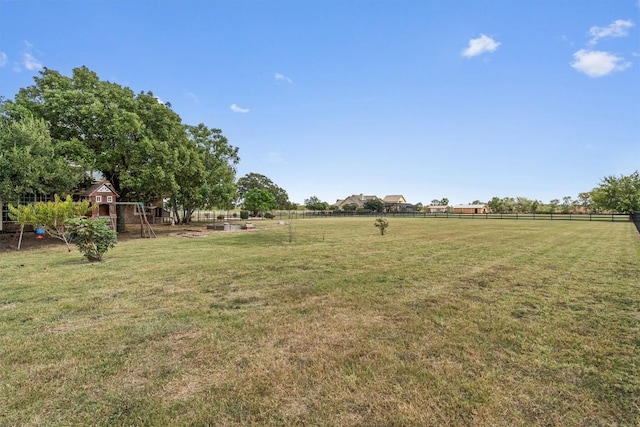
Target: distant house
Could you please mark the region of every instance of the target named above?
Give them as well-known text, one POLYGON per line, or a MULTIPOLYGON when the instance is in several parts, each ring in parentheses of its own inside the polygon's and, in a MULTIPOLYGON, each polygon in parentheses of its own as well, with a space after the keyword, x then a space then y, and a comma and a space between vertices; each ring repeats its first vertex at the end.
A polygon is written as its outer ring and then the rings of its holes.
POLYGON ((365 202, 369 200, 376 200, 379 198, 374 195, 363 195, 362 193, 358 195, 352 195, 344 199, 338 199, 335 204, 338 209, 342 210, 345 205, 351 205, 351 204, 355 205, 357 209, 359 208, 363 208, 365 202))
POLYGON ((388 195, 383 198, 384 208, 386 212, 415 212, 415 206, 407 202, 403 195, 388 195))
POLYGON ((449 207, 447 206, 437 205, 435 206, 428 206, 427 209, 428 209, 430 213, 444 213, 448 212, 449 207))
POLYGON ((471 205, 458 205, 453 207, 454 213, 465 214, 485 214, 489 213, 489 209, 487 205, 481 204, 475 204, 471 205))
POLYGON ((407 203, 406 199, 401 195, 388 195, 384 197, 383 201, 384 203, 395 204, 407 203))

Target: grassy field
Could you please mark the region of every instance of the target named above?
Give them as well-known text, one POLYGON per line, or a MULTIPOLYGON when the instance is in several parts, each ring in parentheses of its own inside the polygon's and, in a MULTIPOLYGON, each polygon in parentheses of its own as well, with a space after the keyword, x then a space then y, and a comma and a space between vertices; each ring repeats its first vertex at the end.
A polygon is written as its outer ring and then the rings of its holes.
POLYGON ((64 245, 0 254, 0 425, 317 425, 321 426, 534 425, 640 425, 640 240, 633 224, 554 221, 479 221, 448 219, 391 219, 387 234, 381 237, 371 218, 296 220, 292 226, 278 226, 276 221, 258 223, 258 231, 201 235, 199 229, 179 235, 164 228, 159 238, 123 240, 100 264, 85 263, 78 252, 67 253, 64 245))

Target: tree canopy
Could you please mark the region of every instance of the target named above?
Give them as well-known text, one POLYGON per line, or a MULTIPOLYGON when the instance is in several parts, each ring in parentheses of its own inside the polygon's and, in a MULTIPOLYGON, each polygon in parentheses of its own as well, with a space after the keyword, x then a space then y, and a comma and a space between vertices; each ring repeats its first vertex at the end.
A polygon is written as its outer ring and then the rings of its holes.
POLYGON ((96 73, 84 67, 74 69, 71 77, 65 76, 56 71, 46 68, 40 72, 40 76, 34 78, 35 84, 19 91, 13 102, 8 102, 8 113, 15 117, 27 112, 48 122, 51 137, 66 157, 88 170, 99 171, 111 182, 122 201, 152 201, 176 190, 175 171, 183 165, 179 152, 187 139, 180 117, 166 105, 160 104, 151 92, 135 95, 131 89, 106 81, 100 80, 96 73))
POLYGON ((195 126, 187 126, 188 141, 183 150, 183 156, 188 157, 189 161, 176 173, 176 180, 178 187, 171 195, 169 203, 176 219, 184 223, 190 222, 191 216, 197 208, 231 208, 236 195, 235 178, 235 167, 239 161, 238 148, 231 146, 222 134, 220 129, 212 129, 203 124, 195 126))
POLYGON ((273 195, 265 189, 253 188, 246 193, 244 199, 244 205, 245 209, 252 211, 254 216, 271 210, 277 207, 276 201, 273 195))
POLYGON ((265 190, 274 196, 276 203, 275 209, 291 209, 294 205, 289 201, 289 197, 286 191, 277 185, 266 176, 256 173, 250 173, 237 180, 238 203, 242 205, 247 193, 248 192, 253 189, 260 189, 265 190))
POLYGON ((384 202, 381 200, 377 198, 373 199, 370 199, 366 200, 363 204, 363 208, 372 212, 382 212, 384 208, 384 202))
POLYGON ((591 195, 593 202, 599 209, 631 214, 636 211, 640 211, 640 174, 638 170, 628 175, 613 176, 608 176, 603 179, 599 186, 592 190, 591 195))
POLYGON ((317 196, 312 196, 308 199, 304 199, 304 204, 307 209, 314 210, 326 210, 329 208, 329 204, 326 202, 321 201, 317 196))
MULTIPOLYGON (((150 92, 135 93, 130 89, 108 81, 100 80, 96 73, 83 66, 73 70, 71 78, 45 67, 34 80, 34 84, 20 90, 13 101, 7 101, 2 104, 5 121, 11 126, 28 126, 39 152, 45 150, 50 162, 31 168, 41 171, 75 165, 82 172, 97 171, 110 181, 122 201, 153 202, 161 198, 170 197, 175 212, 181 211, 187 222, 194 209, 213 206, 228 207, 235 194, 235 167, 239 160, 238 149, 230 145, 219 129, 209 128, 202 124, 195 126, 184 126, 179 115, 172 110, 169 103, 163 104, 150 92)), ((34 190, 48 192, 69 191, 71 177, 77 181, 77 174, 62 174, 67 180, 58 185, 37 175, 31 180, 21 177, 22 187, 15 189, 14 194, 36 186, 30 182, 42 183, 34 190)), ((9 160, 16 165, 20 165, 19 152, 9 160)), ((61 174, 41 172, 44 176, 57 177, 61 174)), ((1 176, 3 184, 10 180, 1 176)), ((9 170, 2 168, 7 175, 9 170)))
POLYGON ((58 153, 51 139, 46 123, 41 119, 28 115, 14 120, 8 117, 0 117, 0 199, 14 203, 19 201, 20 196, 34 193, 47 194, 56 193, 60 194, 67 193, 77 185, 82 177, 82 170, 68 161, 58 153))

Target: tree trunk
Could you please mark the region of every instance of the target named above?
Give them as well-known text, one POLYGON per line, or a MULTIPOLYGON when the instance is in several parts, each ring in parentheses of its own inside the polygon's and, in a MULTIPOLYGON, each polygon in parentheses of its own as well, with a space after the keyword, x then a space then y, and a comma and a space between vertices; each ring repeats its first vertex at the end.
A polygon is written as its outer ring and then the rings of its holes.
POLYGON ((116 227, 118 233, 127 231, 126 230, 125 213, 125 205, 116 205, 117 220, 116 227))

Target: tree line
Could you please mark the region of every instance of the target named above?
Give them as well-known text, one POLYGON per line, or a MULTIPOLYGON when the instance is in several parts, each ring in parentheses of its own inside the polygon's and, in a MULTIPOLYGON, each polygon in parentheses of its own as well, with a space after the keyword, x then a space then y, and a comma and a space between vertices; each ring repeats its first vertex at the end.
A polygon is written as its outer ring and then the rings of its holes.
MULTIPOLYGON (((151 91, 135 93, 129 88, 99 78, 97 74, 86 67, 73 69, 71 77, 45 67, 34 79, 34 84, 22 89, 10 100, 0 97, 0 201, 17 202, 24 194, 65 195, 86 187, 92 182, 91 172, 97 172, 111 183, 119 196, 119 201, 151 203, 163 198, 176 221, 188 223, 196 210, 242 206, 255 214, 275 209, 296 209, 297 205, 290 201, 287 192, 263 175, 252 173, 236 180, 237 166, 240 160, 238 147, 231 145, 220 129, 203 124, 191 125, 185 124, 169 103, 162 103, 151 91)), ((495 197, 486 203, 494 212, 597 211, 603 210, 627 213, 640 210, 640 175, 637 171, 627 176, 608 176, 593 190, 579 194, 577 199, 567 197, 544 204, 524 197, 495 197)), ((328 210, 336 207, 312 195, 304 204, 309 210, 328 210)), ((382 201, 372 200, 365 208, 374 211, 382 211, 382 201)), ((118 230, 124 229, 124 215, 118 205, 118 230)), ((432 204, 448 206, 448 198, 433 199, 432 204)), ((343 209, 356 209, 356 206, 344 206, 343 209)))
MULTIPOLYGON (((486 204, 493 213, 567 213, 580 212, 584 213, 597 212, 613 212, 630 214, 640 211, 640 172, 636 171, 628 175, 613 175, 604 177, 600 183, 592 190, 579 193, 575 199, 570 196, 566 196, 561 199, 552 199, 547 204, 539 200, 522 197, 500 197, 496 196, 485 202, 478 200, 469 203, 473 205, 486 204)), ((383 202, 377 198, 366 201, 361 209, 354 204, 343 205, 341 209, 347 211, 354 211, 358 209, 375 212, 382 212, 383 202)), ((322 201, 314 195, 305 200, 305 208, 312 210, 334 210, 338 207, 322 201)), ((440 199, 434 199, 430 202, 430 206, 449 206, 449 199, 445 197, 440 199)), ((413 208, 420 210, 425 209, 421 203, 416 203, 413 208)))
MULTIPOLYGON (((636 171, 628 175, 617 176, 613 175, 603 178, 599 185, 590 191, 582 192, 575 199, 570 196, 551 200, 547 203, 525 197, 494 197, 486 203, 493 213, 568 213, 613 212, 630 214, 640 210, 640 173, 636 171)), ((474 204, 482 202, 475 201, 474 204)))
MULTIPOLYGON (((88 186, 96 172, 111 182, 121 201, 150 203, 164 198, 175 219, 187 223, 195 210, 215 207, 225 209, 253 200, 251 190, 268 192, 274 199, 260 208, 291 208, 287 193, 264 176, 252 173, 236 181, 236 168, 240 160, 237 147, 231 145, 220 129, 209 127, 202 123, 195 125, 185 124, 169 103, 162 103, 151 91, 134 93, 131 89, 99 78, 97 74, 86 67, 73 69, 70 77, 45 67, 35 78, 33 85, 20 89, 12 100, 0 98, 0 201, 17 202, 24 194, 63 195, 88 186)), ((122 206, 118 206, 118 229, 124 229, 122 206)))

